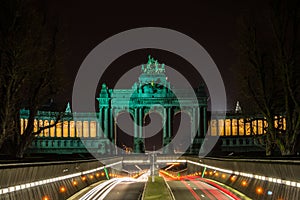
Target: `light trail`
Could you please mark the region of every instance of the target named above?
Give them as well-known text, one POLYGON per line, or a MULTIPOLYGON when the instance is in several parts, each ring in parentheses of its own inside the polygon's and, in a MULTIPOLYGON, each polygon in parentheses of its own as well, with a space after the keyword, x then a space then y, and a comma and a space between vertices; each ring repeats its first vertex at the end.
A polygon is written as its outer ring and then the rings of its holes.
POLYGON ((122 182, 135 182, 138 180, 131 178, 114 178, 100 184, 94 188, 89 191, 78 200, 100 200, 104 199, 113 188, 117 185, 122 182))

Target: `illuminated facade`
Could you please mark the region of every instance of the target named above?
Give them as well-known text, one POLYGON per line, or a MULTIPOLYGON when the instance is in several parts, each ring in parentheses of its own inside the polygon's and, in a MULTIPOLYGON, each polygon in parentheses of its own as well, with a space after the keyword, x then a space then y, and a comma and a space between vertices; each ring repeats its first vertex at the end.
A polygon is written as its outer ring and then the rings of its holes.
MULTIPOLYGON (((98 100, 99 104, 99 112, 96 114, 97 118, 93 117, 95 113, 72 113, 68 104, 64 117, 53 127, 44 130, 39 134, 33 142, 29 152, 42 153, 85 153, 87 148, 91 151, 97 153, 106 153, 115 154, 122 153, 115 149, 113 143, 121 148, 130 149, 134 152, 142 152, 144 151, 158 149, 168 144, 176 134, 180 134, 180 130, 175 130, 177 125, 176 118, 181 115, 185 119, 186 127, 183 131, 188 131, 189 138, 182 138, 182 142, 186 142, 193 145, 187 150, 192 153, 198 153, 206 133, 212 136, 221 136, 223 142, 224 150, 229 150, 233 146, 239 148, 243 146, 250 151, 255 144, 251 138, 254 134, 260 135, 264 133, 267 125, 263 118, 252 120, 251 117, 246 117, 239 114, 228 115, 225 119, 218 118, 207 120, 207 97, 203 87, 191 91, 184 89, 170 89, 170 82, 167 81, 164 65, 158 63, 154 59, 149 57, 149 61, 146 65, 142 65, 142 72, 137 82, 133 85, 131 89, 110 89, 103 83, 98 100), (160 119, 163 128, 158 135, 154 138, 144 139, 147 131, 143 126, 147 125, 148 119, 151 114, 160 119), (132 137, 127 136, 119 127, 120 119, 126 113, 135 123, 128 121, 130 132, 132 132, 132 137), (196 100, 191 100, 191 94, 196 94, 196 100), (153 140, 157 143, 153 146, 153 140), (180 106, 178 100, 181 99, 180 106), (210 125, 210 129, 206 128, 210 125)), ((39 111, 35 120, 34 131, 36 131, 41 127, 54 123, 57 115, 55 112, 39 111)), ((28 110, 21 110, 20 114, 21 120, 21 134, 27 125, 27 119, 29 115, 28 110)), ((171 153, 175 151, 181 151, 176 147, 169 149, 164 153, 171 153)), ((283 118, 279 122, 285 124, 283 118)))

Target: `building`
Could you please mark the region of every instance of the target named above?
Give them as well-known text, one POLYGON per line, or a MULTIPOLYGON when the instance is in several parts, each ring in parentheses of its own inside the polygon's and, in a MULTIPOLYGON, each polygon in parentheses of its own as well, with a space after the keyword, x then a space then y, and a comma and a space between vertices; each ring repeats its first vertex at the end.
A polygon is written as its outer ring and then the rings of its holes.
MULTIPOLYGON (((99 110, 96 114, 98 119, 93 118, 94 113, 72 113, 69 104, 68 105, 64 117, 53 127, 43 130, 36 138, 28 152, 35 153, 83 153, 87 152, 86 148, 91 152, 101 154, 105 153, 114 154, 118 154, 126 152, 140 152, 163 149, 162 153, 170 153, 186 151, 193 153, 198 153, 205 136, 207 134, 221 137, 221 146, 223 151, 240 151, 242 146, 244 151, 253 151, 257 150, 258 146, 253 139, 253 135, 261 135, 265 132, 266 124, 263 117, 243 116, 240 112, 227 115, 226 119, 223 118, 207 119, 207 97, 203 85, 192 91, 185 89, 172 88, 171 83, 167 79, 166 72, 164 64, 160 64, 155 60, 149 56, 148 63, 141 66, 141 75, 131 89, 109 89, 103 82, 98 99, 99 110), (147 137, 147 134, 154 131, 147 127, 151 119, 157 119, 157 124, 163 128, 158 133, 151 137, 147 137), (176 137, 177 136, 178 141, 176 146, 167 145, 176 137), (121 123, 126 124, 127 130, 122 130, 121 123), (183 128, 178 126, 181 117, 183 128), (115 144, 119 149, 114 148, 115 144), (180 136, 184 132, 184 137, 180 136), (191 98, 194 94, 195 98, 191 98), (184 147, 188 144, 188 148, 184 147)), ((53 112, 39 111, 36 117, 35 124, 35 131, 42 127, 54 123, 57 113, 53 112)), ((21 120, 21 133, 25 128, 29 114, 27 110, 21 110, 20 114, 21 120)))

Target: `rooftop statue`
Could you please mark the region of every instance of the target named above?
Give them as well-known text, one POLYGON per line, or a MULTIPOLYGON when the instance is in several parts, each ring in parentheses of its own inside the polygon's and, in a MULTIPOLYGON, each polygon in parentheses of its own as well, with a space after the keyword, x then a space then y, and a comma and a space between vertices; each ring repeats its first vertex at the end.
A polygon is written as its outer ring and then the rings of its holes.
POLYGON ((153 58, 152 59, 150 54, 148 57, 148 61, 146 65, 142 65, 142 72, 148 74, 158 74, 165 73, 165 69, 164 64, 157 63, 159 62, 153 58))

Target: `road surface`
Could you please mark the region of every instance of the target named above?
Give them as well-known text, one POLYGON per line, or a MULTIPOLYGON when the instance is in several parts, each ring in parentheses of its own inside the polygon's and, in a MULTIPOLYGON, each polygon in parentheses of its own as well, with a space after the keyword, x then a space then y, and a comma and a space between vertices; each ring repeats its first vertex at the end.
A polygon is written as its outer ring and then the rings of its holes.
POLYGON ((169 177, 165 177, 166 180, 176 200, 194 200, 192 199, 201 200, 209 200, 207 199, 216 200, 235 200, 240 199, 235 196, 232 196, 225 192, 217 188, 205 182, 199 177, 192 177, 182 178, 179 180, 173 179, 169 177))
POLYGON ((112 189, 108 195, 103 199, 107 200, 134 200, 134 199, 138 200, 142 195, 145 183, 146 182, 124 182, 120 183, 112 189))

